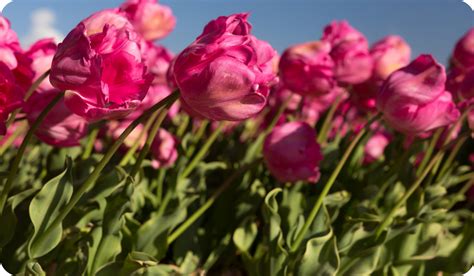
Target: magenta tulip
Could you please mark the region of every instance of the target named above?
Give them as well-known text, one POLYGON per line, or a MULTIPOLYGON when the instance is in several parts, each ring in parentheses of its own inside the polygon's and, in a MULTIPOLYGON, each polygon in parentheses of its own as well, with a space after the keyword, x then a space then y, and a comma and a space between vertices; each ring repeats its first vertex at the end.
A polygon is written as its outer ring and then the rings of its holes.
POLYGON ((457 43, 454 50, 452 60, 455 67, 459 67, 463 70, 467 70, 469 68, 474 67, 474 28, 471 28, 457 43))
POLYGON ((274 128, 270 134, 266 138, 264 142, 263 152, 266 165, 275 178, 282 182, 286 182, 307 181, 315 184, 320 178, 319 164, 322 159, 322 155, 320 147, 316 140, 316 135, 314 130, 307 123, 301 122, 290 122, 274 128))
POLYGON ((6 64, 0 61, 0 135, 4 135, 6 132, 6 127, 5 122, 8 118, 9 114, 17 108, 21 107, 23 102, 24 90, 17 84, 14 76, 6 64))
MULTIPOLYGON (((64 99, 61 99, 52 109, 47 115, 34 134, 43 142, 56 147, 67 147, 78 146, 80 145, 80 141, 87 133, 87 128, 88 124, 86 120, 70 111, 65 104, 64 99)), ((44 109, 53 99, 57 95, 57 91, 53 91, 33 94, 26 104, 24 109, 29 123, 33 124, 44 109)))
POLYGON ((378 132, 369 138, 364 148, 364 163, 371 163, 383 157, 384 151, 386 147, 390 142, 391 138, 387 133, 382 132, 378 132))
POLYGON ((0 16, 0 62, 3 62, 8 68, 12 70, 18 67, 18 63, 17 58, 15 54, 17 52, 21 52, 19 41, 17 35, 11 28, 9 20, 2 16, 0 16))
MULTIPOLYGON (((25 54, 32 60, 31 67, 35 73, 33 79, 33 81, 37 80, 38 78, 51 68, 52 61, 57 49, 57 46, 53 39, 42 39, 33 44, 30 48, 25 54)), ((45 79, 39 86, 36 92, 45 92, 54 89, 49 80, 50 79, 45 79)))
MULTIPOLYGON (((124 117, 138 107, 147 92, 152 80, 152 76, 146 73, 146 67, 142 58, 137 34, 125 26, 120 28, 106 24, 101 32, 89 35, 90 29, 87 29, 85 23, 81 23, 73 29, 59 46, 52 62, 50 81, 57 89, 66 90, 65 103, 74 113, 85 118, 90 121, 94 121, 107 118, 115 118, 124 117)), ((93 21, 89 18, 84 21, 88 24, 93 21)), ((102 23, 102 19, 98 18, 97 22, 102 23)), ((91 25, 95 32, 95 26, 91 25)))
POLYGON ((396 130, 409 135, 415 135, 432 130, 436 128, 448 125, 456 121, 460 114, 452 100, 451 94, 445 90, 446 73, 443 66, 436 62, 432 56, 428 55, 421 55, 409 65, 394 72, 385 82, 377 97, 377 107, 379 111, 383 113, 384 118, 389 125, 396 130))
POLYGON ((248 14, 236 14, 227 17, 222 16, 207 24, 202 34, 177 57, 173 67, 176 82, 181 92, 182 98, 186 105, 202 116, 212 120, 219 120, 238 121, 252 117, 261 111, 266 103, 270 87, 275 78, 272 64, 272 60, 275 55, 275 50, 266 42, 259 40, 250 34, 251 26, 247 21, 248 14))
POLYGON ((367 39, 358 31, 351 26, 345 21, 335 21, 325 27, 322 40, 331 44, 331 50, 330 54, 335 64, 334 76, 339 83, 345 85, 349 85, 361 83, 370 78, 372 74, 373 64, 369 51, 367 39))
POLYGON ((314 41, 293 46, 285 50, 280 60, 279 67, 282 82, 291 90, 296 93, 306 96, 319 96, 328 93, 334 88, 336 84, 333 73, 334 67, 334 62, 329 54, 331 49, 330 44, 326 42, 314 41))
POLYGON ((137 32, 141 34, 146 40, 150 41, 163 38, 169 34, 174 28, 176 24, 176 20, 170 8, 166 6, 158 4, 156 0, 128 0, 121 6, 121 10, 125 12, 135 28, 137 32))
POLYGON ((151 149, 152 157, 153 155, 152 166, 155 168, 164 168, 172 166, 175 162, 178 156, 177 147, 178 142, 176 138, 170 133, 163 129, 159 129, 159 130, 152 144, 151 149))
POLYGON ((387 79, 390 74, 399 69, 408 65, 410 61, 411 50, 410 46, 399 36, 391 35, 375 43, 372 47, 370 51, 374 64, 373 75, 374 80, 383 80, 387 79))

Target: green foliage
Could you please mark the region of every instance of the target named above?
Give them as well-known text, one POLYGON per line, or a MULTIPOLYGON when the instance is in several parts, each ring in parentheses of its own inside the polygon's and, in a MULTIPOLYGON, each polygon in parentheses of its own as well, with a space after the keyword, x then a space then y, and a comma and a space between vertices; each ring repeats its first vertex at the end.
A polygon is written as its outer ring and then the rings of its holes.
MULTIPOLYGON (((114 157, 91 188, 90 187, 56 228, 48 229, 103 157, 103 153, 93 153, 89 159, 81 159, 82 148, 56 149, 36 142, 29 146, 0 220, 0 263, 11 273, 22 275, 189 275, 238 273, 249 275, 435 275, 441 271, 449 275, 466 272, 474 262, 474 215, 466 194, 473 171, 464 157, 457 158, 440 174, 433 171, 404 205, 396 209, 393 219, 378 238, 374 231, 416 179, 416 154, 426 148, 427 141, 416 142, 406 152, 400 152, 401 137, 397 137, 386 149, 384 158, 369 164, 363 164, 363 143, 359 145, 338 177, 305 235, 299 248, 291 250, 315 202, 350 141, 348 137, 332 141, 324 148, 325 157, 321 165, 321 179, 315 186, 304 183, 278 183, 268 172, 259 157, 262 138, 255 137, 250 122, 230 134, 221 135, 187 178, 180 175, 210 135, 210 126, 205 126, 201 139, 196 139, 191 123, 184 128, 179 158, 173 167, 157 170, 152 167, 150 157, 144 161, 137 176, 133 179, 129 174, 133 164, 118 166, 122 153, 114 157), (209 208, 173 241, 168 238, 210 199, 214 200, 209 208), (227 189, 214 198, 215 193, 232 177, 232 181, 227 189), (253 138, 239 141, 244 136, 253 138)), ((14 148, 4 153, 0 171, 8 171, 8 163, 14 156, 14 148)), ((169 121, 166 127, 172 132, 180 128, 169 121)), ((472 141, 462 149, 472 147, 472 141)), ((0 181, 4 181, 4 174, 0 173, 0 181)), ((439 167, 444 166, 445 156, 439 167)))

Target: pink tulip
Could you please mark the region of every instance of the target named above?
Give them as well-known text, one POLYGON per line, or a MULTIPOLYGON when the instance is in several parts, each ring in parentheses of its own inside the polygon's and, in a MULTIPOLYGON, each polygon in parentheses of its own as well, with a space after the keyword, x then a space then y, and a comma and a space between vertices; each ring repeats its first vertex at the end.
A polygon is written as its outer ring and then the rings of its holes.
POLYGON ((334 63, 329 54, 331 49, 330 44, 326 42, 314 41, 293 46, 285 50, 280 60, 279 67, 282 80, 286 87, 295 92, 304 96, 318 96, 328 93, 334 88, 336 83, 333 76, 334 63))
MULTIPOLYGON (((85 23, 81 23, 72 30, 65 39, 63 43, 59 44, 57 52, 53 59, 50 80, 54 87, 63 90, 67 90, 65 97, 65 103, 74 113, 85 118, 90 121, 94 121, 107 118, 115 118, 124 117, 138 107, 147 92, 152 80, 152 76, 146 73, 146 67, 142 59, 137 35, 131 30, 126 27, 118 28, 113 25, 106 24, 101 32, 89 35, 90 29, 87 29, 85 23)), ((89 18, 84 21, 90 24, 94 21, 89 18)), ((94 25, 91 25, 95 32, 94 25)), ((96 20, 100 23, 100 18, 96 20)))
POLYGON ((212 120, 221 120, 238 121, 252 117, 261 111, 266 103, 270 87, 275 78, 272 65, 272 60, 275 55, 275 50, 266 42, 259 40, 250 34, 251 27, 247 20, 248 14, 235 14, 227 17, 222 16, 207 24, 202 34, 177 57, 173 67, 175 79, 180 90, 182 98, 187 105, 202 116, 212 120))
POLYGON ((474 67, 466 73, 459 87, 459 94, 462 98, 463 99, 474 99, 474 67))
POLYGON ((410 47, 400 36, 390 35, 379 41, 375 43, 372 47, 370 51, 374 64, 373 77, 377 80, 383 80, 387 79, 390 74, 399 69, 409 64, 410 60, 411 51, 410 47))
MULTIPOLYGON (((51 65, 55 52, 56 54, 57 46, 53 39, 42 39, 33 44, 30 48, 25 54, 32 60, 31 67, 34 72, 33 81, 37 80, 38 78, 51 68, 51 65)), ((49 80, 50 79, 46 79, 38 86, 37 92, 45 92, 54 89, 49 80)))
POLYGON ((471 135, 474 140, 474 108, 471 108, 468 113, 467 117, 468 125, 471 130, 471 135))
MULTIPOLYGON (((159 45, 155 45, 150 42, 144 42, 141 46, 142 54, 146 67, 147 65, 148 73, 154 78, 147 94, 137 109, 129 115, 128 119, 134 119, 138 117, 146 110, 172 93, 171 89, 167 86, 167 73, 173 54, 164 47, 159 45)), ((172 105, 168 113, 169 118, 173 118, 179 111, 179 103, 177 102, 172 105)))
MULTIPOLYGON (((140 137, 144 129, 143 125, 140 124, 132 130, 132 131, 125 139, 122 145, 122 149, 125 150, 130 148, 138 143, 138 149, 141 149, 144 145, 146 141, 146 135, 143 135, 140 137)), ((128 117, 126 120, 118 121, 109 121, 107 125, 107 135, 111 137, 112 139, 117 140, 125 130, 132 122, 128 117)))
MULTIPOLYGON (((85 28, 85 34, 89 37, 103 32, 106 25, 113 26, 117 29, 122 29, 135 30, 132 24, 127 18, 126 14, 117 8, 113 9, 108 9, 102 10, 93 14, 81 22, 85 28)), ((138 34, 131 32, 128 34, 136 36, 138 34)))
POLYGON ((5 135, 6 131, 5 121, 7 120, 10 113, 21 106, 23 102, 24 90, 17 84, 14 76, 6 64, 0 61, 0 135, 5 135))
POLYGON ((335 63, 335 69, 334 71, 335 79, 342 84, 348 85, 361 83, 369 79, 372 73, 373 63, 369 51, 367 39, 358 31, 351 26, 345 21, 335 21, 325 27, 322 40, 331 44, 331 50, 330 54, 335 63))
POLYGON ((445 90, 446 73, 443 66, 436 62, 431 55, 421 55, 409 65, 394 72, 385 82, 377 97, 377 107, 379 111, 383 113, 384 118, 389 125, 396 130, 409 135, 415 135, 448 125, 456 121, 460 114, 452 100, 451 94, 445 90))
POLYGON ((454 50, 452 59, 454 66, 466 70, 469 68, 474 67, 474 28, 471 28, 457 43, 454 50))
POLYGON ((20 122, 16 121, 18 122, 13 122, 7 130, 4 136, 0 138, 0 146, 3 146, 10 138, 11 140, 13 135, 17 135, 12 139, 14 139, 11 145, 16 148, 19 148, 21 144, 22 143, 27 130, 27 127, 25 122, 20 122))
MULTIPOLYGON (((74 114, 67 108, 63 99, 61 99, 52 109, 47 115, 35 133, 36 136, 43 142, 56 147, 67 147, 78 146, 80 145, 80 141, 87 133, 87 128, 88 124, 86 120, 79 116, 74 114)), ((24 110, 30 125, 34 123, 40 114, 44 109, 53 99, 57 95, 57 91, 53 90, 54 91, 33 94, 26 104, 24 110)))
POLYGON ((140 33, 146 40, 150 41, 163 38, 169 34, 174 28, 176 24, 176 20, 170 8, 166 6, 158 4, 156 0, 128 0, 121 6, 121 10, 125 12, 139 34, 140 33))
POLYGON ((358 84, 357 84, 352 87, 350 98, 352 103, 360 110, 364 112, 372 112, 376 111, 376 98, 379 90, 383 82, 379 82, 371 80, 358 84))
POLYGON ((152 166, 155 168, 164 168, 172 166, 175 162, 178 156, 177 147, 178 142, 176 138, 164 129, 159 129, 159 130, 152 144, 151 148, 151 152, 153 157, 152 166))
POLYGON ((9 69, 13 70, 18 66, 18 62, 15 53, 17 52, 21 52, 21 50, 17 35, 11 28, 10 22, 4 17, 0 15, 0 61, 4 63, 9 69))
POLYGON ((364 163, 371 163, 379 159, 383 156, 386 146, 390 143, 391 137, 387 133, 381 132, 377 132, 371 137, 369 139, 366 144, 364 148, 364 163))
POLYGON ((301 122, 291 122, 274 128, 270 134, 265 139, 263 150, 264 157, 267 167, 275 178, 282 182, 295 182, 300 180, 315 183, 319 180, 320 175, 319 164, 323 157, 319 145, 316 141, 316 135, 314 130, 307 123, 301 122))

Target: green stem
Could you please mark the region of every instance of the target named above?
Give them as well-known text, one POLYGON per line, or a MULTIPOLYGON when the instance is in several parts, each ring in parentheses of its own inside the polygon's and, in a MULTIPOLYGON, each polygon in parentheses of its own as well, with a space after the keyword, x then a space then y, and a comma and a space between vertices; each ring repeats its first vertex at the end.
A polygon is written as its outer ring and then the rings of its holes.
POLYGON ((221 194, 229 188, 236 178, 240 176, 257 162, 254 162, 243 166, 232 174, 212 195, 198 210, 182 224, 171 234, 169 236, 167 240, 168 244, 170 244, 178 238, 182 234, 196 221, 211 207, 221 194))
POLYGON ((439 128, 435 133, 432 138, 423 158, 416 172, 416 176, 419 176, 420 174, 425 168, 428 162, 432 156, 433 151, 443 131, 443 128, 439 128))
MULTIPOLYGON (((25 94, 24 99, 24 101, 26 101, 30 98, 33 93, 39 86, 49 75, 50 74, 50 70, 48 70, 40 76, 38 78, 30 87, 25 94)), ((8 128, 14 121, 21 108, 18 108, 12 112, 9 118, 6 123, 6 127, 8 128)))
POLYGON ((83 161, 84 160, 88 159, 91 155, 94 147, 94 144, 99 133, 100 129, 99 127, 95 128, 94 128, 88 138, 87 144, 86 144, 84 152, 82 156, 83 161))
POLYGON ((389 213, 382 221, 375 231, 376 239, 378 239, 385 229, 391 222, 397 211, 407 200, 415 191, 421 184, 425 178, 431 170, 441 156, 441 152, 434 157, 420 174, 415 182, 396 204, 389 213))
POLYGON ((141 150, 136 162, 135 163, 130 174, 134 179, 136 175, 140 169, 142 163, 149 151, 157 133, 159 129, 167 114, 169 107, 175 102, 171 102, 159 111, 158 117, 152 127, 150 132, 149 132, 145 143, 141 150))
POLYGON ((318 143, 322 145, 326 144, 327 137, 329 133, 332 122, 336 111, 342 99, 342 96, 338 96, 335 101, 331 106, 326 116, 318 136, 317 139, 318 143))
POLYGON ((182 174, 179 176, 182 178, 186 178, 194 169, 197 165, 204 157, 208 152, 211 146, 217 138, 220 133, 221 133, 223 128, 226 124, 224 122, 220 122, 218 127, 214 131, 196 155, 184 170, 182 174))
POLYGON ((330 176, 324 187, 322 192, 318 197, 310 213, 308 218, 305 222, 294 243, 291 247, 291 252, 296 252, 300 246, 304 239, 306 234, 310 227, 313 223, 323 203, 324 198, 329 192, 334 183, 351 154, 358 144, 364 135, 368 130, 371 124, 381 116, 378 114, 371 119, 366 125, 355 137, 351 142, 334 170, 330 176))
POLYGON ((10 147, 20 135, 21 134, 26 130, 27 125, 26 123, 19 126, 18 126, 12 134, 13 135, 9 136, 0 148, 0 156, 4 154, 7 149, 10 148, 10 147))
POLYGON ((59 93, 45 108, 40 114, 28 131, 21 145, 13 162, 10 167, 8 177, 0 196, 0 215, 3 214, 3 210, 10 191, 13 183, 17 175, 18 169, 25 151, 38 127, 39 127, 47 115, 52 109, 61 99, 64 95, 64 93, 59 93))
POLYGON ((120 166, 124 166, 128 164, 137 150, 141 145, 140 140, 146 135, 152 124, 156 119, 156 118, 159 114, 159 112, 155 112, 150 116, 135 142, 129 149, 122 159, 120 163, 119 164, 120 166))
POLYGON ((182 122, 180 124, 176 133, 177 137, 182 138, 189 124, 190 118, 188 115, 182 114, 184 115, 181 115, 185 117, 181 118, 182 122))
POLYGON ((458 140, 453 148, 450 152, 449 156, 448 157, 444 163, 437 177, 435 182, 438 182, 445 174, 449 169, 457 154, 464 143, 466 142, 467 138, 468 137, 463 137, 458 140))
POLYGON ((200 122, 200 125, 197 131, 196 132, 194 139, 194 143, 190 146, 186 154, 187 154, 188 157, 191 157, 193 155, 196 148, 197 143, 200 141, 205 132, 208 125, 209 125, 209 121, 207 120, 205 120, 200 122))
POLYGON ((166 170, 165 168, 161 168, 159 171, 157 187, 157 205, 161 205, 163 197, 163 186, 166 174, 166 170))
POLYGON ((144 112, 141 116, 134 120, 124 131, 117 140, 116 140, 105 154, 94 170, 79 189, 72 197, 68 204, 64 207, 56 218, 46 230, 38 236, 37 243, 41 244, 57 226, 61 224, 64 219, 79 201, 84 194, 92 187, 102 171, 119 148, 125 139, 133 130, 137 125, 141 123, 155 112, 164 106, 176 100, 179 96, 179 92, 175 91, 170 95, 144 112))

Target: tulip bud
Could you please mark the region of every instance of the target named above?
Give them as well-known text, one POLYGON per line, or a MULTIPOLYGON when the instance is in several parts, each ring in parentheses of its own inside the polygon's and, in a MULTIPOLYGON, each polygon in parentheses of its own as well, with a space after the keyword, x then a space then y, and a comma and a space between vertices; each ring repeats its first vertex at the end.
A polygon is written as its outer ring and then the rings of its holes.
POLYGON ((170 8, 166 6, 158 4, 156 0, 128 0, 121 6, 121 10, 125 12, 138 33, 139 33, 148 41, 164 38, 166 36, 173 30, 176 24, 176 20, 170 8))
POLYGON ((210 22, 204 29, 203 33, 177 57, 173 67, 176 82, 180 90, 183 101, 197 113, 208 119, 217 120, 239 121, 252 117, 261 111, 265 105, 271 84, 276 79, 272 66, 272 60, 275 55, 275 50, 267 43, 256 38, 250 34, 251 27, 247 20, 248 14, 236 14, 227 17, 222 16, 210 22))
POLYGON ((396 71, 386 80, 377 97, 377 107, 379 111, 383 113, 384 118, 389 125, 396 130, 409 135, 415 135, 432 130, 436 128, 448 125, 456 121, 460 114, 452 100, 451 94, 445 90, 446 73, 443 66, 436 62, 431 55, 422 55, 407 66, 396 71))
POLYGON ((9 114, 17 108, 18 108, 22 105, 23 101, 24 90, 17 84, 14 76, 6 64, 0 61, 0 135, 4 135, 6 132, 6 127, 5 122, 8 118, 9 114))
MULTIPOLYGON (((80 141, 87 133, 87 121, 81 117, 73 113, 67 108, 63 99, 61 99, 51 110, 46 116, 34 134, 43 142, 56 147, 67 147, 78 146, 80 145, 80 141)), ((53 91, 33 94, 26 104, 24 111, 26 114, 29 124, 33 124, 45 108, 53 99, 57 95, 57 91, 53 91)))
POLYGON ((377 80, 385 80, 390 74, 399 69, 407 65, 410 61, 411 50, 408 44, 401 37, 392 35, 386 37, 378 42, 374 44, 370 51, 374 63, 373 78, 377 80))
MULTIPOLYGON (((152 81, 152 76, 146 73, 146 68, 141 55, 138 36, 124 25, 120 28, 115 25, 105 24, 101 32, 96 33, 96 26, 92 22, 102 23, 102 18, 93 16, 85 20, 89 28, 83 22, 71 31, 59 46, 52 62, 50 80, 53 86, 61 90, 67 90, 65 97, 65 104, 76 114, 85 118, 90 121, 94 121, 107 118, 118 118, 126 116, 137 107, 145 96, 152 81)), ((123 21, 120 16, 116 15, 116 20, 122 25, 123 21)))
POLYGON ((371 77, 373 67, 373 63, 369 51, 367 39, 358 31, 351 26, 345 21, 335 21, 325 27, 322 40, 331 44, 331 50, 330 54, 335 64, 334 76, 337 81, 344 85, 348 85, 362 83, 371 77))
POLYGON ((17 52, 21 52, 19 41, 17 35, 11 28, 10 22, 4 17, 0 15, 0 62, 3 62, 9 69, 13 70, 18 66, 18 62, 15 53, 17 52))
POLYGON ((452 59, 453 63, 455 67, 459 67, 464 70, 474 66, 474 28, 471 28, 457 43, 455 47, 452 59))
POLYGON ((371 137, 369 139, 366 144, 364 148, 364 163, 371 163, 379 159, 383 156, 385 148, 390 143, 391 137, 387 134, 383 132, 377 132, 371 137))
MULTIPOLYGON (((32 60, 31 67, 34 72, 33 80, 36 80, 48 70, 51 68, 51 65, 55 52, 56 54, 57 46, 53 39, 42 39, 33 44, 30 48, 25 54, 32 60)), ((45 92, 54 89, 49 80, 50 79, 45 79, 39 86, 36 92, 45 92)))
POLYGON ((314 130, 307 123, 301 122, 290 122, 274 128, 270 134, 265 138, 263 150, 264 157, 267 167, 275 178, 282 182, 295 182, 300 180, 315 183, 319 180, 320 175, 319 164, 322 159, 322 155, 320 147, 316 140, 316 135, 314 130))
POLYGON ((279 66, 282 80, 286 87, 293 91, 304 96, 319 96, 330 92, 336 85, 333 74, 334 63, 330 55, 330 44, 326 42, 314 41, 293 46, 285 50, 280 60, 279 66))
POLYGON ((172 166, 175 162, 178 156, 178 153, 176 148, 178 143, 176 138, 164 129, 159 129, 159 130, 151 146, 151 152, 153 157, 152 166, 155 168, 164 168, 172 166))

